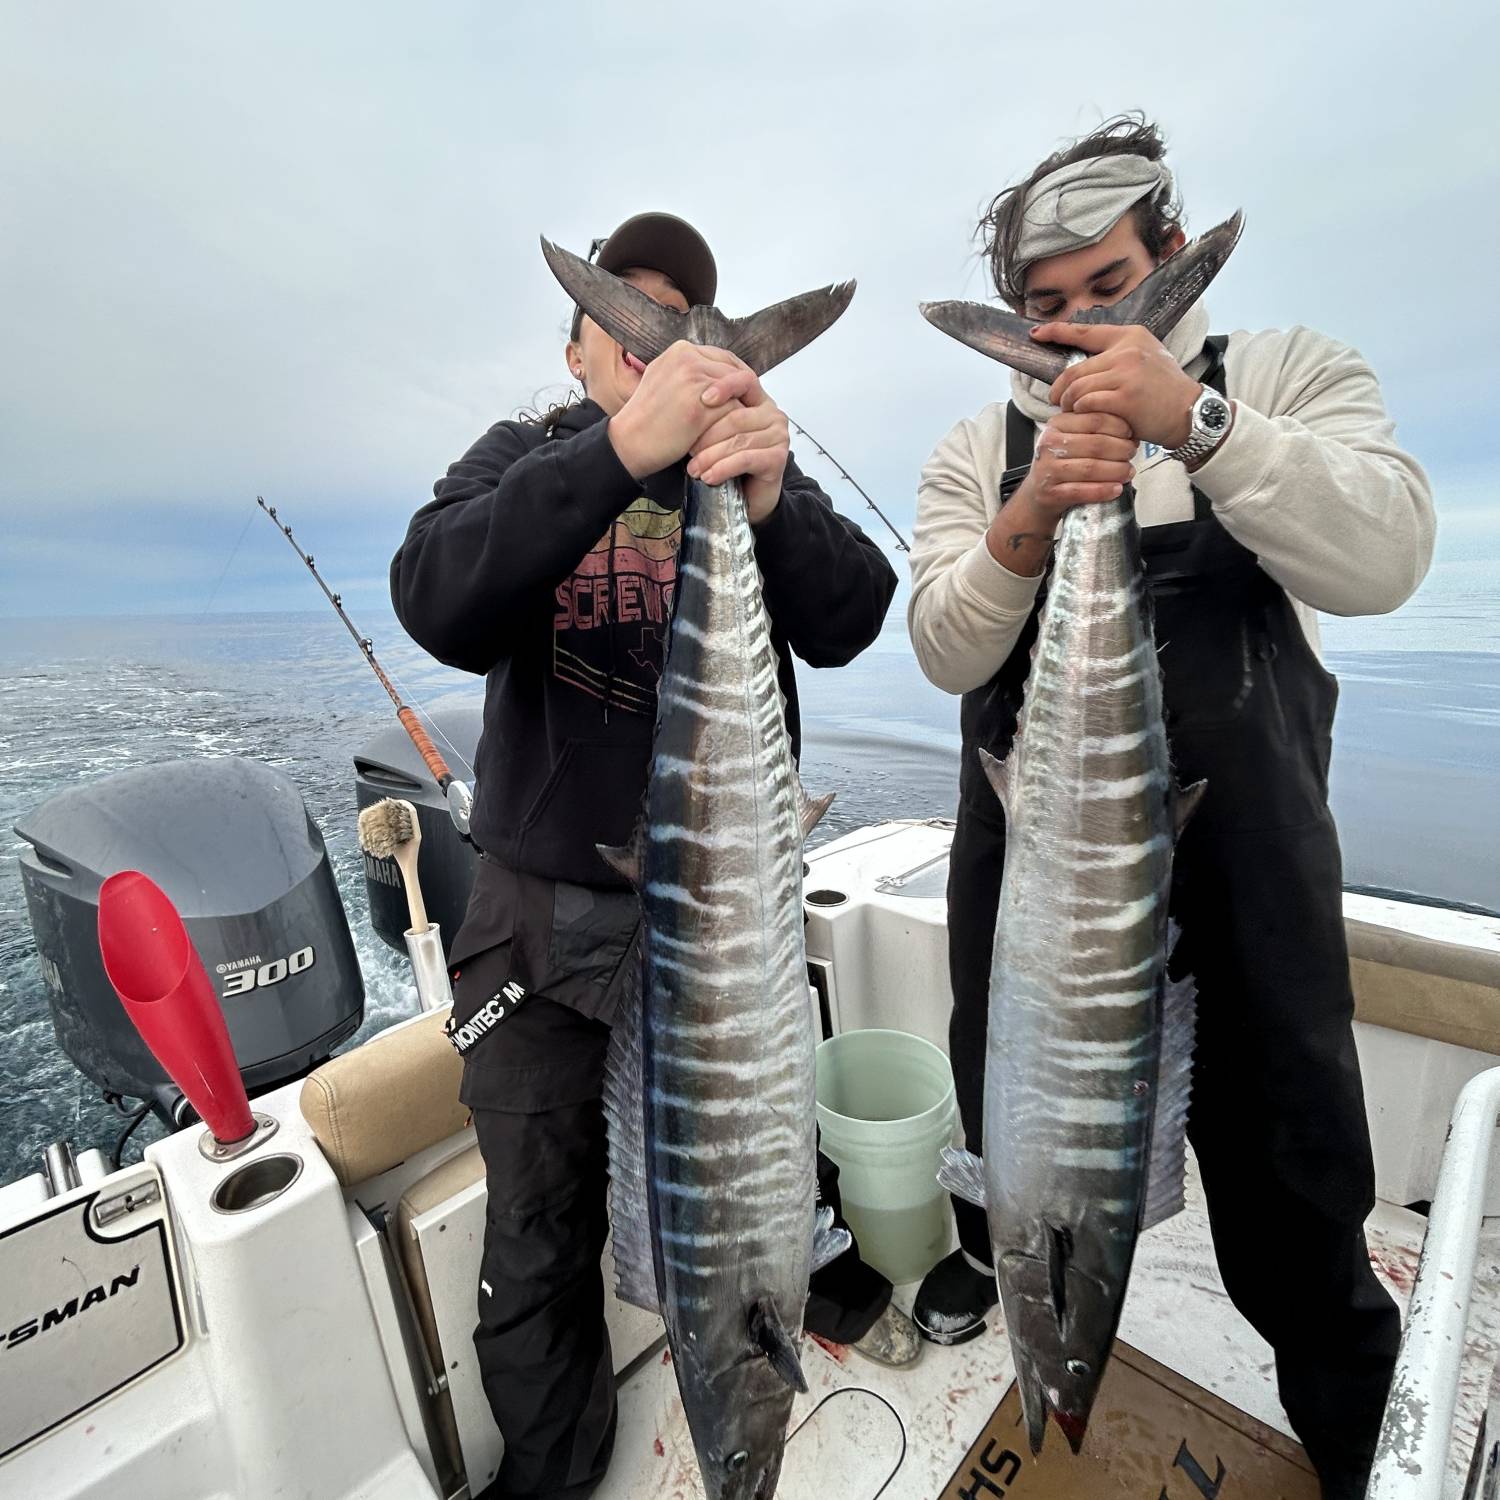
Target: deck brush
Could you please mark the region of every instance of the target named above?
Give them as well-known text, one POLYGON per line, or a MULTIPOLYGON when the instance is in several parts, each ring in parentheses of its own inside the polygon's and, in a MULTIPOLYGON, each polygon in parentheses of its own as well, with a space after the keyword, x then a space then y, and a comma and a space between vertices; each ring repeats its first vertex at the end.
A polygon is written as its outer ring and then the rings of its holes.
POLYGON ((394 859, 402 872, 408 904, 411 930, 417 933, 425 932, 429 925, 421 892, 417 866, 421 837, 420 826, 414 806, 409 801, 387 798, 361 810, 358 819, 359 841, 364 852, 377 859, 394 859))

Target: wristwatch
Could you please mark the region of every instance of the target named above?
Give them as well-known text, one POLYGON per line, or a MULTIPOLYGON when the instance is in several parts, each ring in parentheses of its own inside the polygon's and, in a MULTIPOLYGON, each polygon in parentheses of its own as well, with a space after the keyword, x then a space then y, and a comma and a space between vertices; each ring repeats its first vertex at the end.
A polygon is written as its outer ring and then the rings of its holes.
POLYGON ((1205 386, 1190 409, 1190 433, 1185 443, 1167 452, 1166 457, 1183 462, 1195 462, 1205 457, 1215 449, 1229 431, 1232 420, 1232 407, 1229 401, 1215 391, 1205 386))

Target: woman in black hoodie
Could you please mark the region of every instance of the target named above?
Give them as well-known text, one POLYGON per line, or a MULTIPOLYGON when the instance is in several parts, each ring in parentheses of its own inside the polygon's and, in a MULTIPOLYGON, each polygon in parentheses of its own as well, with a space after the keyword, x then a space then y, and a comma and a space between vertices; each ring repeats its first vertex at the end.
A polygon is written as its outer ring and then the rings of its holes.
MULTIPOLYGON (((467 914, 450 952, 455 1001, 450 1033, 465 1062, 461 1098, 472 1110, 490 1189, 475 1341, 488 1398, 507 1446, 495 1494, 575 1499, 590 1494, 604 1474, 613 1444, 616 1401, 599 1263, 607 1231, 605 1134, 600 1100, 609 1026, 633 967, 639 905, 595 848, 629 843, 646 787, 658 683, 667 642, 687 475, 711 484, 740 479, 754 533, 794 756, 801 738, 793 652, 811 666, 842 666, 877 636, 895 585, 894 572, 876 546, 789 459, 787 421, 749 369, 728 352, 677 343, 647 368, 576 310, 565 357, 585 396, 534 421, 498 422, 439 481, 391 565, 395 610, 411 636, 444 663, 487 675, 471 834, 483 854, 467 914)), ((675 309, 714 302, 717 272, 708 246, 690 225, 665 214, 630 218, 602 244, 597 263, 675 309)), ((813 1277, 805 1326, 887 1363, 908 1363, 920 1349, 910 1324, 890 1303, 890 1286, 851 1250, 813 1277)), ((837 1208, 836 1172, 819 1157, 820 1198, 837 1208)))

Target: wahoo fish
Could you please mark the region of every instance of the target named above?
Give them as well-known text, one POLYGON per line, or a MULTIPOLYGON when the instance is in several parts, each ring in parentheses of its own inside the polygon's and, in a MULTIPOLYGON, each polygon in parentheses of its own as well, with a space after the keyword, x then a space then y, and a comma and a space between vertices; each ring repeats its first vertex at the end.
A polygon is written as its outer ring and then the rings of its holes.
MULTIPOLYGON (((794 1393, 807 1390, 798 1355, 810 1272, 848 1247, 847 1231, 833 1231, 831 1210, 816 1213, 814 1034, 808 995, 802 904, 802 845, 833 797, 811 802, 802 791, 791 752, 752 536, 739 483, 710 487, 690 481, 667 656, 661 680, 644 816, 632 847, 600 851, 639 891, 643 914, 641 995, 625 1005, 611 1037, 605 1103, 610 1138, 611 1212, 619 1296, 662 1314, 705 1491, 712 1500, 768 1500, 775 1492, 794 1393)), ((830 327, 852 298, 853 283, 831 286, 734 321, 709 306, 678 314, 603 270, 544 241, 543 252, 566 292, 631 355, 647 363, 679 338, 730 349, 761 374, 830 327)))
MULTIPOLYGON (((942 1184, 986 1208, 996 1275, 1033 1454, 1041 1450, 1049 1410, 1077 1453, 1118 1326, 1138 1234, 1183 1207, 1194 1009, 1191 981, 1170 981, 1168 904, 1175 839, 1203 786, 1178 791, 1172 778, 1133 489, 1117 499, 1068 511, 1061 526, 1013 748, 1003 762, 978 752, 1006 815, 1006 852, 990 979, 982 1161, 963 1151, 945 1151, 942 1184)), ((1166 261, 1123 302, 1077 315, 1075 321, 1144 325, 1161 339, 1199 296, 1233 250, 1242 223, 1237 215, 1166 261)), ((989 305, 943 302, 921 308, 929 322, 1036 379, 1054 380, 1075 352, 1033 341, 1026 321, 989 305)))

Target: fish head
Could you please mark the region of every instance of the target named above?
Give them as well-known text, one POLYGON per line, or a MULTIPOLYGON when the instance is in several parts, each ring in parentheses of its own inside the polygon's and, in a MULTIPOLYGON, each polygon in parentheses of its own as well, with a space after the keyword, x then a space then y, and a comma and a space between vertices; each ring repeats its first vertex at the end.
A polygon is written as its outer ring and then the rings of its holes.
POLYGON ((777 1487, 794 1393, 775 1373, 759 1349, 748 1348, 728 1368, 709 1372, 688 1355, 676 1361, 679 1385, 707 1500, 770 1500, 777 1487))
POLYGON ((743 1392, 739 1400, 716 1403, 718 1419, 697 1425, 690 1420, 705 1493, 709 1500, 769 1500, 775 1492, 781 1469, 792 1393, 784 1389, 752 1397, 743 1392))
POLYGON ((1122 1303, 1123 1284, 1113 1291, 1103 1280, 1056 1256, 1045 1259, 1025 1253, 1002 1256, 998 1277, 1032 1453, 1040 1451, 1049 1411, 1076 1454, 1080 1450, 1113 1342, 1122 1303))

